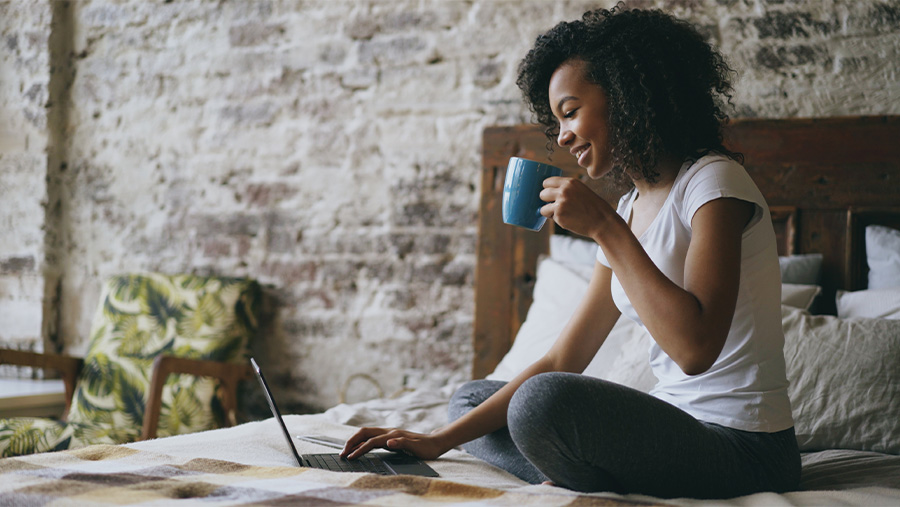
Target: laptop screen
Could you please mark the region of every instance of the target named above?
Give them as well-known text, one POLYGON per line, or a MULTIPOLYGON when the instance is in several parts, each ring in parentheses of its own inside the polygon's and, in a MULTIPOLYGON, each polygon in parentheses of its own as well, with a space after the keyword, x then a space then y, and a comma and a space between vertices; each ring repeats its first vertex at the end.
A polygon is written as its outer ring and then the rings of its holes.
POLYGON ((295 447, 278 408, 260 368, 253 358, 250 358, 251 365, 262 387, 269 405, 274 417, 278 422, 281 428, 291 450, 299 466, 305 466, 302 459, 297 451, 295 447))

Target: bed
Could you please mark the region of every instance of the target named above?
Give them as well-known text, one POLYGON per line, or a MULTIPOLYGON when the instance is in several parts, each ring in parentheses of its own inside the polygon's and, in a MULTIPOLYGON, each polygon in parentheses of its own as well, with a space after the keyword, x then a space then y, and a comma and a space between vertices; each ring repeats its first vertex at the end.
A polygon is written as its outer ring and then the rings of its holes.
MULTIPOLYGON (((736 121, 727 130, 727 144, 746 156, 745 165, 769 201, 783 263, 783 317, 793 405, 804 464, 801 490, 780 495, 765 493, 727 500, 659 499, 637 495, 579 494, 546 485, 529 485, 457 449, 430 463, 441 478, 333 473, 296 467, 273 418, 233 427, 118 446, 101 446, 0 460, 0 504, 183 504, 424 505, 432 503, 470 505, 898 505, 900 500, 900 280, 894 281, 900 252, 900 116, 736 121)), ((585 288, 592 260, 591 244, 549 225, 537 234, 501 224, 500 199, 506 162, 511 155, 546 160, 546 140, 535 126, 490 127, 484 131, 479 244, 476 277, 473 377, 508 378, 548 346, 585 288)), ((322 434, 346 438, 362 425, 399 426, 426 432, 446 423, 446 404, 456 385, 439 389, 417 390, 394 397, 336 406, 320 414, 286 416, 286 424, 293 434, 322 434)), ((645 366, 647 337, 636 326, 620 321, 586 373, 647 390, 655 379, 645 366)), ((558 151, 551 161, 573 176, 578 170, 566 154, 558 151)), ((300 453, 330 452, 314 443, 296 441, 300 453)), ((619 197, 600 183, 595 190, 612 203, 619 197)))

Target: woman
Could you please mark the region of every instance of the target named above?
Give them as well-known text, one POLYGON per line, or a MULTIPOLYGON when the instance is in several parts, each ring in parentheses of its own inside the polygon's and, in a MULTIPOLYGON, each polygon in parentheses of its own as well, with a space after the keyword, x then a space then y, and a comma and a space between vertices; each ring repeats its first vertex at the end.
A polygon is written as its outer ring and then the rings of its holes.
POLYGON ((464 384, 451 401, 449 425, 429 435, 366 427, 349 440, 343 453, 353 459, 375 447, 402 449, 430 460, 457 446, 532 483, 546 481, 575 490, 649 494, 660 497, 724 498, 764 491, 784 492, 798 486, 800 462, 787 393, 780 308, 780 276, 774 234, 766 202, 734 155, 722 146, 721 124, 725 118, 720 97, 730 98, 730 67, 693 27, 658 11, 623 10, 621 5, 611 10, 590 11, 579 21, 561 23, 542 36, 520 65, 518 84, 548 136, 570 152, 591 178, 607 177, 634 185, 614 210, 576 178, 548 178, 540 197, 548 203, 541 212, 559 225, 598 242, 597 262, 586 296, 550 351, 509 383, 481 380, 464 384), (649 360, 659 382, 650 395, 581 374, 604 341, 621 312, 644 327, 653 338, 649 360))

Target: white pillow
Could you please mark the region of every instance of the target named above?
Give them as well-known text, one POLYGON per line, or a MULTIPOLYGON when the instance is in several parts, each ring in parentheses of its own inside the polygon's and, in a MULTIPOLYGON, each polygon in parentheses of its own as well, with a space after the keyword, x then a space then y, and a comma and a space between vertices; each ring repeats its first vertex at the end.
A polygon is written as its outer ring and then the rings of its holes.
POLYGON ((895 287, 900 287, 900 231, 887 227, 874 225, 866 227, 865 235, 866 245, 866 253, 869 270, 868 279, 868 289, 877 289, 895 287))
MULTIPOLYGON (((813 316, 798 308, 782 306, 782 322, 785 334, 785 353, 790 396, 798 442, 802 451, 839 448, 900 454, 900 378, 900 321, 877 319, 843 320, 833 316, 813 316)), ((634 325, 631 339, 623 347, 606 379, 647 392, 657 383, 649 364, 648 352, 650 336, 641 328, 634 325)))
MULTIPOLYGON (((582 265, 564 264, 548 257, 539 263, 532 304, 510 350, 487 379, 508 381, 545 354, 550 349, 586 293, 593 267, 582 265)), ((623 346, 631 337, 633 329, 638 327, 633 321, 621 316, 584 374, 604 379, 611 369, 623 346)))
POLYGON ((816 297, 822 291, 821 287, 814 285, 806 285, 783 283, 782 288, 781 303, 789 306, 806 310, 810 309, 816 297))
POLYGON ((836 297, 837 314, 839 318, 845 319, 850 318, 873 318, 900 319, 900 287, 895 288, 855 291, 854 292, 838 291, 836 297))
MULTIPOLYGON (((801 254, 779 257, 780 270, 783 283, 802 285, 814 285, 818 283, 824 254, 818 253, 813 254, 801 254)), ((568 264, 577 264, 589 266, 593 266, 596 261, 597 244, 591 241, 569 236, 557 235, 552 235, 550 241, 550 258, 568 264)))
POLYGON ((782 283, 809 285, 817 284, 819 277, 823 260, 823 254, 799 254, 801 255, 780 256, 779 261, 782 280, 782 283))
POLYGON ((550 348, 577 307, 587 290, 589 274, 577 272, 576 268, 564 265, 548 258, 539 262, 532 304, 510 350, 504 357, 493 372, 485 378, 508 381, 546 353, 550 348))
POLYGON ((813 316, 801 310, 783 306, 782 313, 785 336, 785 355, 795 428, 801 451, 840 449, 900 453, 900 331, 900 321, 881 319, 857 319, 845 320, 832 316, 813 316))
MULTIPOLYGON (((650 335, 645 329, 629 320, 630 325, 622 325, 622 334, 629 333, 628 340, 619 345, 620 352, 608 371, 603 369, 603 373, 591 375, 615 382, 648 393, 656 384, 658 380, 654 375, 649 363, 650 335)), ((782 304, 806 310, 811 306, 815 298, 821 291, 821 287, 813 285, 804 285, 784 284, 782 291, 782 304)), ((584 374, 591 374, 588 370, 584 374)))
MULTIPOLYGON (((632 350, 635 346, 634 335, 636 331, 642 331, 642 328, 626 316, 621 316, 610 332, 600 349, 582 374, 607 380, 614 380, 610 377, 622 368, 622 355, 625 349, 632 350)), ((643 360, 649 365, 649 342, 643 347, 643 360)))
POLYGON ((638 390, 647 393, 655 386, 658 380, 653 374, 649 361, 649 351, 652 339, 644 328, 629 320, 632 324, 629 340, 621 346, 621 350, 612 367, 605 375, 600 377, 638 390))
MULTIPOLYGON (((542 259, 538 266, 532 304, 510 350, 487 379, 508 381, 545 354, 555 341, 585 295, 593 269, 593 265, 577 264, 578 257, 567 256, 572 263, 563 263, 551 258, 542 259)), ((585 370, 583 374, 614 381, 645 391, 657 383, 649 367, 649 333, 626 317, 621 316, 595 357, 585 370), (638 366, 643 366, 640 370, 630 370, 638 366)), ((816 286, 796 286, 796 290, 789 286, 786 291, 783 285, 782 298, 795 306, 806 309, 821 289, 816 286)), ((587 241, 565 237, 559 244, 584 249, 587 241)))
MULTIPOLYGON (((862 319, 845 320, 830 316, 813 316, 800 309, 782 306, 785 334, 785 356, 798 443, 803 451, 838 448, 900 453, 900 364, 900 320, 862 319)), ((533 304, 512 348, 488 379, 509 380, 549 350, 587 289, 590 270, 585 267, 580 270, 546 258, 539 264, 533 304)), ((649 334, 628 319, 620 319, 610 336, 585 373, 646 391, 656 383, 649 365, 649 334)))
POLYGON ((598 245, 592 241, 567 236, 557 235, 552 235, 550 241, 550 257, 558 262, 593 267, 596 261, 596 256, 598 245))
MULTIPOLYGON (((619 345, 620 351, 610 369, 605 374, 598 374, 594 376, 622 384, 647 393, 655 386, 658 381, 652 372, 649 362, 650 335, 645 329, 632 322, 630 326, 622 326, 624 332, 630 332, 629 340, 619 345)), ((786 291, 782 290, 782 297, 783 303, 789 306, 792 298, 796 301, 801 301, 802 306, 794 306, 799 309, 807 309, 814 298, 822 289, 817 286, 796 285, 788 288, 788 302, 784 303, 786 291), (799 296, 790 293, 791 287, 797 288, 799 296)))

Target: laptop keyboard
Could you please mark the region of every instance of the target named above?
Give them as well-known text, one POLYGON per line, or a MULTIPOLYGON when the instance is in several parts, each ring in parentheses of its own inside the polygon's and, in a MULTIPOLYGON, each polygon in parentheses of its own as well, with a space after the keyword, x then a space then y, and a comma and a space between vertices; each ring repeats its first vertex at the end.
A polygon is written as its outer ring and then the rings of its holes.
POLYGON ((304 456, 314 468, 318 468, 335 471, 354 472, 363 472, 374 473, 384 475, 393 475, 393 472, 388 469, 381 459, 364 456, 354 460, 350 460, 343 458, 336 454, 313 454, 304 456))

